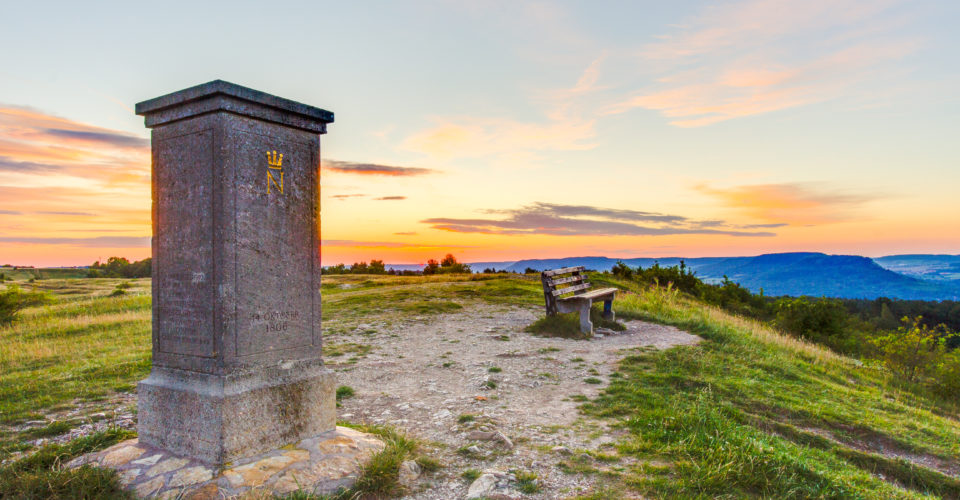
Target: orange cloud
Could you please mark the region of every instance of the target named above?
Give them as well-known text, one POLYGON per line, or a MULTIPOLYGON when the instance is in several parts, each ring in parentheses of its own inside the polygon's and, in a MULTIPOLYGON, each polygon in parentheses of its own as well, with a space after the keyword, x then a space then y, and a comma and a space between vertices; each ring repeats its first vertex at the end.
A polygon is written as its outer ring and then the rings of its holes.
POLYGON ((340 173, 364 175, 368 175, 389 176, 393 177, 400 176, 416 176, 436 173, 437 171, 429 168, 413 167, 404 167, 370 163, 353 162, 333 160, 323 160, 323 166, 324 170, 340 173))
POLYGON ((642 62, 658 74, 657 83, 606 107, 605 114, 617 114, 636 108, 657 110, 677 127, 699 127, 723 121, 827 101, 850 94, 854 87, 864 82, 876 82, 883 73, 884 65, 915 52, 920 45, 916 39, 893 36, 887 32, 897 23, 889 21, 888 9, 893 1, 862 2, 813 0, 792 3, 750 0, 707 8, 674 34, 662 37, 662 41, 648 45, 642 52, 642 62))
POLYGON ((879 198, 879 195, 847 193, 829 189, 814 183, 780 183, 737 186, 729 188, 712 188, 705 185, 696 185, 695 189, 716 198, 726 206, 736 209, 753 218, 774 223, 805 224, 813 224, 835 222, 848 219, 857 207, 879 198))
POLYGON ((520 120, 503 117, 482 117, 470 116, 436 117, 434 126, 409 136, 401 145, 405 149, 443 158, 473 158, 509 154, 513 162, 520 158, 531 159, 534 152, 547 151, 581 151, 595 148, 596 121, 584 104, 583 99, 603 88, 597 85, 600 76, 599 67, 606 56, 602 55, 589 64, 572 88, 543 91, 533 99, 545 102, 545 120, 520 120))

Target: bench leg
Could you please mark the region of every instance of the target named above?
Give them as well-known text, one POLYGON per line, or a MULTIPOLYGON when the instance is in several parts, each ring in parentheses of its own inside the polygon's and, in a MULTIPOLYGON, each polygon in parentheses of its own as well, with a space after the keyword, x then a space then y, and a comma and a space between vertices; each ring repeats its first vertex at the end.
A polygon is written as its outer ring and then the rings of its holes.
POLYGON ((612 300, 604 301, 604 307, 602 315, 603 319, 611 321, 615 320, 615 314, 612 309, 612 300))
POLYGON ((581 305, 580 312, 580 329, 582 333, 587 334, 593 334, 593 325, 590 319, 590 313, 591 305, 590 301, 585 301, 585 304, 581 305))

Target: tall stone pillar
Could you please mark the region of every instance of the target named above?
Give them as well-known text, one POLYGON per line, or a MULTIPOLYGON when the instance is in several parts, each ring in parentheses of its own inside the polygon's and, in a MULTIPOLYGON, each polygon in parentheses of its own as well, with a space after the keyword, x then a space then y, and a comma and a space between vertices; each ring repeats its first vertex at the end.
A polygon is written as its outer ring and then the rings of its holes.
POLYGON ((335 386, 332 373, 321 360, 321 333, 319 189, 320 136, 335 118, 331 112, 219 80, 136 104, 136 111, 152 131, 153 267, 153 366, 150 376, 139 384, 139 437, 141 442, 214 465, 277 448, 335 428, 335 386))

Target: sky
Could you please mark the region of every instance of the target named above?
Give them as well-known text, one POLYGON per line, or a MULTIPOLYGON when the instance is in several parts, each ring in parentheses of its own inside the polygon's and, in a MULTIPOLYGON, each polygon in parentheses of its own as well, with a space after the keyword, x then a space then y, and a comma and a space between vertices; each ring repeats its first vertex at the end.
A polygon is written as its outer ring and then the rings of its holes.
POLYGON ((136 260, 150 256, 150 134, 132 108, 138 102, 218 78, 333 111, 337 117, 321 140, 321 232, 323 265, 378 259, 391 263, 418 263, 450 253, 467 262, 596 255, 613 257, 724 256, 800 251, 876 256, 905 253, 960 253, 960 92, 960 3, 953 1, 846 0, 675 2, 319 2, 0 2, 0 127, 0 265, 83 266, 114 255, 136 260))

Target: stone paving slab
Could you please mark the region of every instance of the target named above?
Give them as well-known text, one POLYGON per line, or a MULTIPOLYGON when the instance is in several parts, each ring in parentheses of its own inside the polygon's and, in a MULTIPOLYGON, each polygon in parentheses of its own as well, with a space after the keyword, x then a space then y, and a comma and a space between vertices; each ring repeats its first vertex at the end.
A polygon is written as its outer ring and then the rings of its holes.
POLYGON ((68 469, 90 464, 115 469, 123 486, 146 498, 181 498, 189 500, 236 498, 252 492, 261 492, 267 494, 286 494, 300 489, 317 494, 330 494, 341 488, 349 488, 356 480, 364 463, 374 454, 384 449, 384 443, 375 436, 344 427, 333 430, 289 446, 228 464, 220 469, 146 445, 135 439, 122 442, 104 450, 78 457, 67 464, 68 469))

